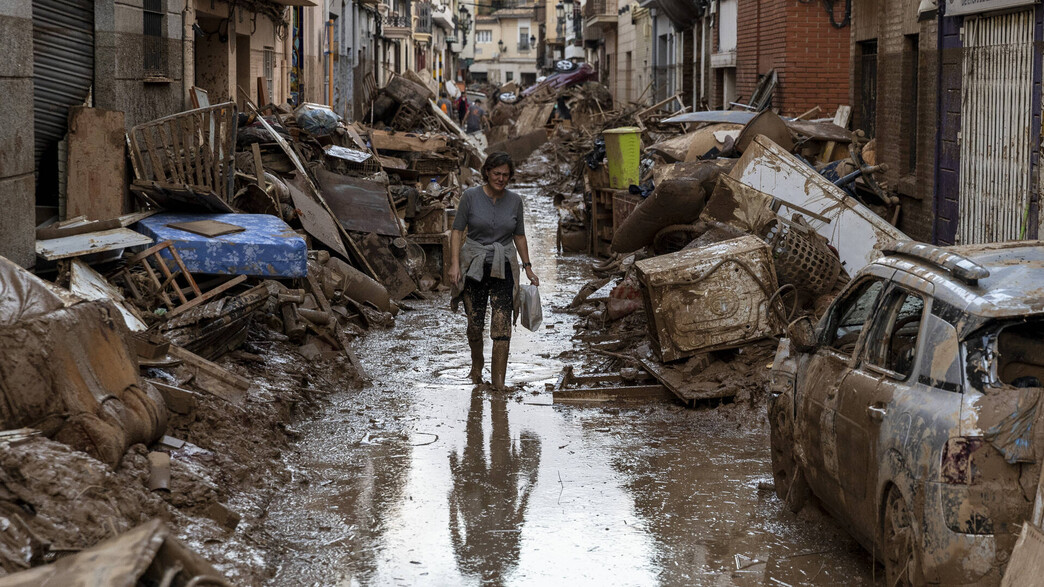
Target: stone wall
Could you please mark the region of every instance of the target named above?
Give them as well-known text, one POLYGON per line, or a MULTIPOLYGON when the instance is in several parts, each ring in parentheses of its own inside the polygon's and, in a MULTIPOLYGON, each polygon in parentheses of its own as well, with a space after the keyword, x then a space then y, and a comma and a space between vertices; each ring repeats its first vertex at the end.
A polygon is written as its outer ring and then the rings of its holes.
POLYGON ((0 132, 0 204, 4 212, 0 217, 0 255, 24 267, 34 265, 35 193, 34 163, 33 94, 33 35, 31 2, 0 2, 0 38, 4 39, 5 56, 0 61, 0 95, 4 96, 5 104, 0 132))

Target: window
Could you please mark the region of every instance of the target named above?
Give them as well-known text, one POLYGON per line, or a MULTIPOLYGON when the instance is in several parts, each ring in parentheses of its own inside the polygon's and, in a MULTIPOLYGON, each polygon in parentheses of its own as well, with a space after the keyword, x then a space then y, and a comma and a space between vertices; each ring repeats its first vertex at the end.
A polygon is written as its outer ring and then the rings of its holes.
POLYGON ((530 47, 530 41, 529 39, 530 35, 528 26, 520 26, 518 30, 519 32, 518 51, 528 51, 530 47))
POLYGON ((507 71, 505 74, 505 81, 509 82, 513 80, 514 74, 515 73, 511 71, 507 71))
POLYGON ((145 77, 161 77, 166 75, 166 57, 164 11, 163 0, 143 0, 143 68, 145 77))
POLYGON ((877 299, 883 288, 883 282, 875 278, 871 278, 851 289, 845 297, 834 304, 831 310, 825 333, 824 344, 850 356, 854 351, 859 337, 876 304, 877 299))
POLYGON ((275 54, 274 47, 263 47, 263 75, 265 79, 267 95, 269 102, 276 102, 273 94, 274 80, 275 54))
POLYGON ((866 358, 869 364, 900 375, 904 379, 909 376, 915 363, 917 343, 925 307, 924 299, 917 294, 900 289, 895 289, 889 295, 881 311, 868 340, 866 358))
POLYGON ((492 43, 492 30, 476 30, 476 43, 492 43))

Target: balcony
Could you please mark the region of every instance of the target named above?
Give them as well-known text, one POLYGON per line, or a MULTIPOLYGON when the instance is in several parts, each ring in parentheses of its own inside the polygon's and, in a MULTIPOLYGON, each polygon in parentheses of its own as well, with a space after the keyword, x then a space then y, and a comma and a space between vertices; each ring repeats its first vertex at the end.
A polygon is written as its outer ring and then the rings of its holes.
POLYGON ((617 5, 617 0, 588 0, 583 9, 584 25, 584 40, 593 40, 602 38, 606 30, 616 27, 619 16, 617 5))
POLYGON ((389 39, 409 39, 411 36, 411 18, 407 16, 389 15, 381 17, 380 22, 383 37, 389 39))
POLYGON ((442 28, 448 32, 453 31, 455 28, 454 18, 448 5, 437 5, 432 7, 432 19, 434 24, 442 28))
POLYGON ((533 46, 527 41, 524 42, 519 42, 517 45, 517 51, 520 53, 528 53, 533 46))

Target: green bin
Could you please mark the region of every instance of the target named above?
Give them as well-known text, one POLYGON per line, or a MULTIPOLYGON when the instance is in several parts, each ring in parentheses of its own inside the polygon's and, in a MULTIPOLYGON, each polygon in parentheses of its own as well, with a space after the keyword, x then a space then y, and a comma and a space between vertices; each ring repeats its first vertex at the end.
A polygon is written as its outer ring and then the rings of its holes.
POLYGON ((626 189, 631 185, 637 185, 640 180, 641 136, 641 129, 634 127, 623 127, 604 131, 609 173, 609 187, 613 189, 626 189))

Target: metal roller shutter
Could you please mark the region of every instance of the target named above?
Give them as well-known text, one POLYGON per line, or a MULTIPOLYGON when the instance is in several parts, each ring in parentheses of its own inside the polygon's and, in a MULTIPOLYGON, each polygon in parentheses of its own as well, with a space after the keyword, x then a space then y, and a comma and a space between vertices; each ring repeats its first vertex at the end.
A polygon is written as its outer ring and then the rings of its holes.
POLYGON ((1034 12, 1030 10, 1005 15, 965 19, 964 30, 963 81, 961 111, 959 214, 957 243, 974 244, 1026 238, 1031 190, 1031 129, 1033 110, 1033 56, 1034 12))
POLYGON ((68 107, 83 104, 93 83, 94 71, 94 4, 92 0, 33 0, 35 161, 38 168, 43 152, 62 138, 67 131, 68 107))

